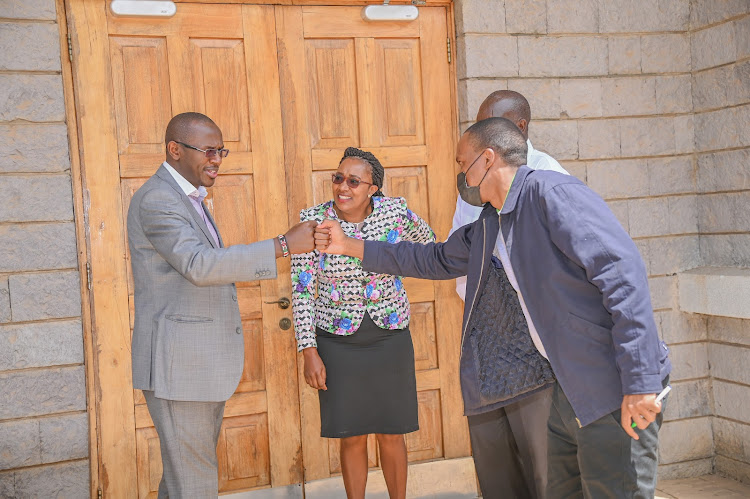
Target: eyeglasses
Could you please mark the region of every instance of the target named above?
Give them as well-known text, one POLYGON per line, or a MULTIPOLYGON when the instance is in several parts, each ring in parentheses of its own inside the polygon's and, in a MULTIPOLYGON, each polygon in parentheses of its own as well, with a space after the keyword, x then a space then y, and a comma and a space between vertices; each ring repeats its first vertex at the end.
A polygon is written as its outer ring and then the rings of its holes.
POLYGON ((177 143, 185 147, 198 151, 203 152, 207 158, 212 158, 218 156, 224 159, 228 155, 230 151, 226 148, 218 149, 211 148, 207 149, 201 149, 178 141, 174 141, 177 143))
POLYGON ((345 181, 350 188, 355 189, 361 184, 374 185, 373 183, 365 182, 355 178, 347 177, 339 173, 335 173, 331 175, 333 184, 341 184, 345 181))

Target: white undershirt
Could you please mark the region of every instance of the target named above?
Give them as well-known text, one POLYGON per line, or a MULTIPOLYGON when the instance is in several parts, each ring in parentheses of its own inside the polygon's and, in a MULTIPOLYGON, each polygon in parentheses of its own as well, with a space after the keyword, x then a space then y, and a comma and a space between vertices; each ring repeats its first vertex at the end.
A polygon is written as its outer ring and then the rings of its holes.
POLYGON ((542 356, 548 359, 546 352, 528 311, 522 294, 521 294, 509 257, 501 231, 499 232, 493 254, 500 259, 510 283, 517 293, 522 309, 524 315, 527 322, 531 338, 536 348, 542 356))

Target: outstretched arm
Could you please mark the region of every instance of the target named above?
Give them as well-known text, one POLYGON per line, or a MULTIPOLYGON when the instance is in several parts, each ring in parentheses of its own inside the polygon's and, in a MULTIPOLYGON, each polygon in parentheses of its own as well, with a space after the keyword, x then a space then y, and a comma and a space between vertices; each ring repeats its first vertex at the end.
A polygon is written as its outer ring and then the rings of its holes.
POLYGON ((472 226, 468 226, 458 231, 444 243, 433 243, 423 244, 408 242, 391 243, 378 241, 363 241, 347 237, 336 221, 326 219, 316 229, 316 248, 320 251, 335 254, 342 254, 362 259, 363 270, 374 272, 437 280, 451 279, 467 274, 472 226))

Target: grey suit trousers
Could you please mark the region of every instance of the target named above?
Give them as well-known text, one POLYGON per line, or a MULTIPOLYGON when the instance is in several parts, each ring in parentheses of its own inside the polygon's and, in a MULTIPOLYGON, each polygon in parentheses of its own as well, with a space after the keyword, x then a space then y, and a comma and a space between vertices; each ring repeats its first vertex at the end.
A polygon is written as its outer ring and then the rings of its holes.
POLYGON ((218 467, 216 450, 226 402, 201 402, 166 400, 155 397, 153 391, 143 390, 147 406, 160 440, 163 473, 158 492, 158 498, 185 499, 216 499, 218 495, 218 467))
POLYGON ((468 417, 473 458, 482 494, 485 499, 508 499, 545 498, 547 485, 547 424, 550 412, 553 385, 506 407, 468 417))

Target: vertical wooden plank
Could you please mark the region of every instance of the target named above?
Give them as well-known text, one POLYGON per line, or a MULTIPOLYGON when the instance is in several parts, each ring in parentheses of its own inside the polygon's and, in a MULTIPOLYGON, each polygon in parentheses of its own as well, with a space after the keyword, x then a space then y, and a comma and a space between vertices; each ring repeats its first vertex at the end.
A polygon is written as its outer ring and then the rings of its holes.
MULTIPOLYGON (((283 136, 282 132, 280 87, 275 26, 274 6, 246 6, 242 7, 246 54, 246 65, 249 93, 251 142, 254 153, 254 174, 263 182, 256 182, 256 207, 266 207, 257 219, 258 235, 260 239, 272 237, 286 230, 288 220, 285 210, 271 208, 285 206, 288 201, 285 181, 283 136)), ((263 315, 269 439, 271 443, 270 452, 271 486, 279 486, 302 482, 303 477, 301 435, 297 378, 295 374, 296 352, 294 336, 291 331, 283 331, 277 326, 282 318, 291 318, 291 310, 282 310, 275 304, 263 304, 263 315)), ((264 301, 274 301, 283 296, 291 298, 291 281, 289 277, 289 259, 277 260, 279 279, 262 281, 261 290, 264 301)))
POLYGON ((64 0, 56 0, 56 14, 59 30, 61 54, 61 63, 66 120, 68 132, 76 232, 76 239, 78 255, 78 266, 80 274, 80 290, 81 294, 84 361, 86 376, 87 409, 89 425, 89 455, 90 497, 94 499, 99 486, 99 463, 97 407, 92 329, 92 323, 88 276, 86 271, 89 255, 86 233, 87 212, 84 207, 83 192, 83 181, 79 148, 79 137, 76 112, 72 62, 68 56, 67 48, 68 26, 67 14, 68 8, 64 0))
POLYGON ((302 12, 300 7, 285 7, 277 6, 276 11, 276 22, 282 117, 284 139, 284 166, 287 181, 289 220, 290 225, 298 222, 300 210, 311 205, 313 199, 312 190, 312 168, 310 134, 308 119, 310 115, 308 99, 308 76, 305 66, 305 49, 303 36, 302 12))
POLYGON ((168 55, 168 63, 172 110, 172 116, 182 113, 196 110, 196 96, 194 96, 194 77, 193 72, 188 69, 192 67, 192 62, 190 58, 191 51, 190 40, 187 36, 176 34, 167 34, 168 55))
MULTIPOLYGON (((455 202, 455 177, 451 174, 454 170, 456 123, 450 128, 442 125, 452 117, 449 67, 446 54, 447 27, 446 22, 446 10, 442 8, 422 8, 420 12, 420 37, 423 80, 426 142, 428 146, 428 173, 428 191, 431 222, 439 240, 445 240, 450 228, 455 202), (446 193, 452 193, 451 199, 445 199, 446 193)), ((435 283, 436 301, 436 323, 440 325, 437 333, 441 386, 441 406, 443 422, 444 456, 448 458, 471 455, 466 418, 456 409, 463 406, 459 383, 459 365, 462 307, 456 294, 454 281, 439 281, 435 283)))
POLYGON ((105 496, 135 498, 137 490, 135 426, 134 422, 132 381, 130 367, 130 337, 127 280, 123 263, 124 245, 116 128, 114 111, 110 97, 113 92, 110 79, 109 42, 107 34, 106 2, 70 0, 68 4, 69 27, 74 51, 74 67, 73 80, 80 140, 82 169, 86 172, 86 186, 89 196, 88 224, 91 261, 91 293, 93 325, 94 372, 100 386, 107 390, 96 389, 99 436, 98 442, 100 485, 105 496), (96 92, 83 90, 96 88, 96 92))
MULTIPOLYGON (((307 71, 305 66, 306 56, 303 34, 302 11, 300 7, 286 7, 276 6, 276 19, 283 126, 285 141, 284 159, 289 197, 287 202, 289 223, 299 222, 299 211, 313 204, 312 181, 312 167, 310 133, 307 71)), ((301 414, 302 446, 304 458, 304 480, 308 481, 330 477, 328 446, 320 436, 320 417, 317 391, 309 387, 304 380, 302 354, 297 354, 298 366, 299 405, 301 414)), ((293 339, 292 330, 285 332, 293 339)))
POLYGON ((374 38, 358 38, 355 40, 356 46, 356 59, 360 130, 360 142, 362 148, 367 149, 382 145, 384 132, 382 128, 382 118, 379 113, 383 112, 385 104, 385 98, 382 94, 382 86, 378 85, 379 81, 379 73, 376 66, 376 50, 374 38))

